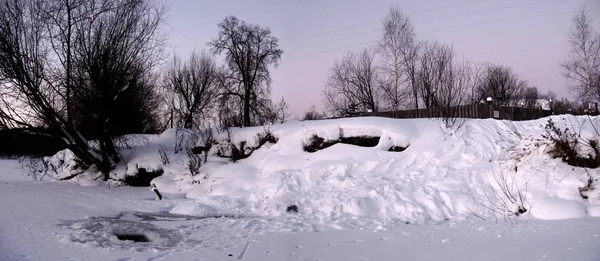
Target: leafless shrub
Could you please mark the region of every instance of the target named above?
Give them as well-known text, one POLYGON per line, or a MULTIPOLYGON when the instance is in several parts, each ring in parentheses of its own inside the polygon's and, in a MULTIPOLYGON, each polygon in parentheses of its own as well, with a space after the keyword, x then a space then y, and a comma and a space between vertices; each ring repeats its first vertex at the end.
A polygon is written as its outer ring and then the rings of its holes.
POLYGON ((308 111, 306 111, 302 119, 303 121, 310 120, 319 120, 324 119, 327 117, 324 114, 317 111, 315 106, 313 105, 312 104, 308 111))
POLYGON ((204 145, 202 149, 204 153, 204 161, 205 163, 208 159, 209 152, 211 151, 213 145, 217 143, 214 137, 214 133, 212 129, 210 123, 208 126, 200 131, 201 136, 204 141, 204 145))
POLYGON ((588 193, 593 190, 596 189, 597 184, 599 179, 592 176, 586 168, 585 170, 587 174, 588 178, 586 181, 586 182, 585 186, 579 188, 579 192, 581 196, 583 199, 587 199, 589 198, 588 193))
POLYGON ((164 145, 160 145, 158 150, 161 162, 162 162, 163 166, 169 165, 170 163, 170 161, 169 156, 168 156, 166 147, 164 145))
POLYGON ((22 170, 24 175, 31 178, 35 181, 41 181, 48 173, 50 167, 47 161, 42 157, 22 157, 19 161, 22 170))
MULTIPOLYGON (((481 199, 470 196, 473 201, 478 205, 492 212, 496 221, 498 221, 498 217, 502 217, 505 221, 519 217, 526 212, 531 210, 532 204, 528 201, 526 196, 528 192, 527 182, 526 181, 522 190, 510 176, 509 178, 508 172, 501 171, 496 174, 492 164, 492 171, 494 182, 491 193, 484 191, 485 198, 481 199)), ((477 217, 486 220, 483 216, 469 209, 470 213, 477 217)))
POLYGON ((175 138, 174 153, 176 154, 183 150, 185 146, 184 146, 185 144, 184 143, 186 135, 186 131, 185 130, 177 129, 176 132, 175 138))
POLYGON ((188 142, 185 149, 186 149, 186 153, 188 158, 188 162, 187 166, 190 174, 191 176, 195 176, 200 173, 200 169, 203 163, 204 163, 202 155, 194 152, 193 149, 195 147, 199 137, 196 133, 190 135, 188 142))
MULTIPOLYGON (((545 127, 545 132, 542 136, 550 141, 552 144, 547 153, 556 158, 560 158, 569 165, 573 166, 589 168, 596 168, 600 166, 600 150, 597 139, 592 139, 588 140, 582 139, 580 134, 581 126, 575 126, 572 122, 570 127, 563 127, 557 126, 555 122, 551 119, 549 119, 545 127), (591 152, 586 155, 580 154, 580 147, 585 148, 591 152)), ((593 127, 594 123, 590 120, 593 127)), ((597 133, 595 137, 599 137, 597 133)))

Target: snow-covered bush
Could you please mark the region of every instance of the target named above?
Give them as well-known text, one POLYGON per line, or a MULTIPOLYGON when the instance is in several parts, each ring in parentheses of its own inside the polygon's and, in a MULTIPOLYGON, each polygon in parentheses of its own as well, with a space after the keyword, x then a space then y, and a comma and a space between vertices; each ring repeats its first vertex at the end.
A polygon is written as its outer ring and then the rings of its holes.
POLYGON ((248 142, 244 140, 237 143, 233 142, 231 138, 231 131, 226 132, 228 137, 218 144, 218 146, 216 154, 221 157, 231 158, 232 161, 235 162, 242 159, 248 158, 253 152, 261 147, 267 143, 271 143, 274 144, 278 142, 278 138, 274 136, 271 130, 267 127, 265 127, 262 132, 257 133, 255 137, 254 145, 248 144, 248 142))
MULTIPOLYGON (((598 136, 587 139, 582 138, 580 134, 580 126, 576 126, 572 124, 571 128, 567 127, 559 127, 550 117, 545 127, 545 132, 542 136, 549 140, 552 144, 548 153, 555 158, 560 158, 569 165, 573 166, 589 168, 596 168, 600 166, 600 153, 598 145, 598 136), (587 155, 580 153, 585 150, 588 151, 587 155)), ((591 122, 592 126, 595 123, 591 122)))

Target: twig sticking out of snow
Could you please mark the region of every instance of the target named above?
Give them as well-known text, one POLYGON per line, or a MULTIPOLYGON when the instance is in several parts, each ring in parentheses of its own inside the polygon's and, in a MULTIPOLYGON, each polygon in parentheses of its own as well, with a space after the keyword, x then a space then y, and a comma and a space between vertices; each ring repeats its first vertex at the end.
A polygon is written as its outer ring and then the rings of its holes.
MULTIPOLYGON (((512 217, 518 217, 530 210, 531 206, 530 202, 528 202, 526 198, 527 190, 527 182, 523 192, 514 181, 510 180, 507 173, 500 171, 500 173, 496 173, 492 164, 492 170, 494 181, 498 187, 492 189, 493 193, 489 194, 484 191, 485 199, 481 200, 474 197, 470 196, 477 204, 492 212, 495 217, 500 216, 504 217, 505 220, 512 217)), ((481 219, 486 220, 482 216, 469 209, 470 213, 481 219)))

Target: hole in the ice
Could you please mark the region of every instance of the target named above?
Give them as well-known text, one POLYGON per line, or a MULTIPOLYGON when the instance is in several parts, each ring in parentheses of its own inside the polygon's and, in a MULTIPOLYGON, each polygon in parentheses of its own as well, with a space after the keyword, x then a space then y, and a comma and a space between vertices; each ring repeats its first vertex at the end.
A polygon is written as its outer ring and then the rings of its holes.
POLYGON ((130 234, 118 233, 113 234, 120 240, 125 241, 142 242, 150 242, 150 240, 146 235, 142 234, 130 234))
POLYGON ((287 207, 286 211, 289 213, 297 213, 298 211, 298 207, 295 205, 291 205, 287 207))

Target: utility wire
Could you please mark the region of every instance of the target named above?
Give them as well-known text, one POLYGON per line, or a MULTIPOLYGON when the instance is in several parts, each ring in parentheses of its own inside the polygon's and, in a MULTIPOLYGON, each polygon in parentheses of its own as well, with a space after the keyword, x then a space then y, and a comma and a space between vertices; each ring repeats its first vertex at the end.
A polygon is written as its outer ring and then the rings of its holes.
MULTIPOLYGON (((542 17, 559 15, 568 14, 579 12, 580 11, 566 11, 564 12, 560 12, 545 14, 535 15, 516 17, 512 18, 500 19, 488 21, 479 22, 453 26, 437 29, 429 30, 416 33, 419 34, 424 33, 441 31, 449 29, 479 25, 500 22, 517 20, 521 20, 525 19, 542 17)), ((594 9, 588 10, 591 12, 600 10, 600 8, 596 8, 598 9, 594 9)))
POLYGON ((310 45, 300 48, 285 52, 285 53, 290 54, 288 53, 293 53, 306 49, 322 45, 336 42, 344 40, 361 36, 378 32, 380 32, 384 29, 379 29, 371 31, 370 31, 345 37, 341 38, 339 38, 325 42, 322 42, 310 45))
MULTIPOLYGON (((420 34, 458 28, 492 23, 509 21, 516 20, 520 20, 530 18, 534 18, 550 16, 575 13, 579 11, 567 11, 565 12, 561 12, 545 14, 537 15, 526 16, 495 20, 472 23, 455 26, 446 27, 442 28, 418 32, 415 34, 420 34)), ((318 52, 299 56, 288 59, 285 61, 291 61, 302 58, 315 55, 326 53, 358 46, 364 45, 377 42, 377 40, 372 40, 374 41, 364 42, 359 44, 351 45, 333 49, 326 50, 318 52)), ((600 11, 600 8, 592 9, 588 10, 588 11, 592 12, 596 11, 600 11)))
POLYGON ((551 3, 564 2, 569 0, 553 0, 551 1, 546 1, 531 3, 523 4, 508 6, 501 7, 488 9, 477 11, 468 12, 452 15, 423 20, 415 22, 415 24, 432 21, 443 19, 458 17, 468 15, 477 14, 496 11, 516 8, 533 6, 536 5, 549 4, 551 3))
POLYGON ((169 24, 170 23, 165 22, 165 24, 173 30, 175 31, 182 36, 191 42, 195 45, 200 48, 202 48, 199 44, 189 37, 187 36, 177 29, 169 24))
MULTIPOLYGON (((476 14, 509 9, 524 7, 560 2, 569 1, 567 0, 552 0, 550 1, 546 1, 524 4, 508 6, 493 8, 477 11, 467 12, 459 14, 452 15, 423 20, 413 23, 416 24, 438 20, 476 14)), ((382 29, 373 30, 361 33, 331 40, 314 44, 296 49, 286 52, 287 54, 296 52, 310 48, 322 45, 336 42, 365 35, 384 31, 382 29)), ((473 1, 471 2, 467 2, 462 4, 477 2, 473 1)), ((429 9, 432 10, 436 10, 441 9, 441 7, 436 9, 429 9)))
POLYGON ((407 14, 410 16, 411 15, 417 14, 434 11, 445 9, 449 8, 456 7, 464 5, 472 4, 473 3, 485 1, 486 0, 473 0, 475 1, 464 2, 456 4, 439 7, 420 11, 407 14))
MULTIPOLYGON (((324 36, 332 34, 339 32, 346 31, 360 27, 377 23, 379 23, 383 20, 376 20, 378 21, 373 21, 347 27, 330 31, 320 34, 304 39, 287 43, 282 45, 282 47, 285 46, 294 45, 299 43, 304 42, 324 36)), ((473 1, 463 2, 451 5, 448 5, 419 11, 407 14, 412 15, 417 14, 434 11, 448 8, 455 7, 484 1, 486 0, 475 0, 473 1)))
POLYGON ((373 43, 378 41, 374 40, 372 41, 370 41, 352 45, 342 47, 328 50, 323 51, 309 54, 295 57, 289 59, 286 61, 290 61, 298 59, 309 56, 317 55, 319 54, 331 52, 335 51, 349 48, 359 46, 368 44, 373 43))

